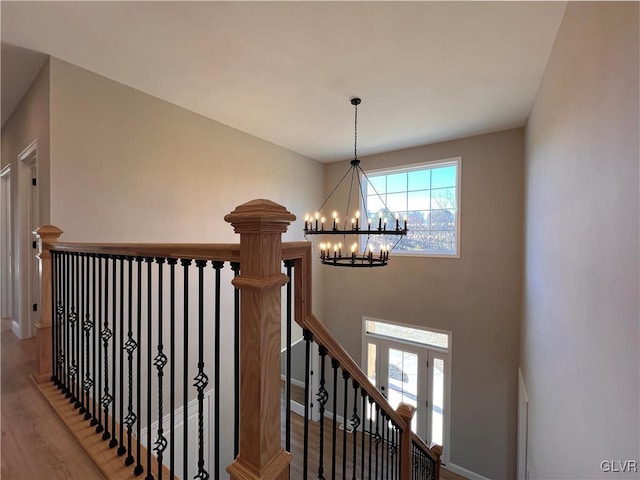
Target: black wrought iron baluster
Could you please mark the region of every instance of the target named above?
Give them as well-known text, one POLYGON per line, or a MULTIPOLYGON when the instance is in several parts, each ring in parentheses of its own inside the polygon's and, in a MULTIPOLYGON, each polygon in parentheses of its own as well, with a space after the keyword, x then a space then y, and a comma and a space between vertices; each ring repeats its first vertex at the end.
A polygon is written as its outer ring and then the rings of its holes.
POLYGON ((342 446, 343 450, 342 453, 343 463, 342 468, 343 474, 343 478, 346 478, 347 474, 347 447, 348 443, 347 440, 348 398, 348 382, 350 375, 346 370, 342 370, 342 377, 344 381, 343 396, 343 439, 342 446))
MULTIPOLYGON (((176 362, 175 347, 175 267, 178 261, 176 258, 168 258, 167 262, 169 266, 170 280, 170 348, 169 354, 170 358, 170 443, 169 441, 170 449, 170 478, 175 479, 175 387, 175 366, 176 362)), ((183 413, 183 419, 186 419, 187 415, 183 413)))
POLYGON ((97 378, 96 353, 100 346, 97 332, 100 326, 100 325, 96 316, 96 258, 95 254, 88 254, 91 261, 91 283, 90 287, 91 291, 91 314, 93 325, 91 331, 92 363, 92 370, 91 405, 92 409, 91 413, 92 417, 90 423, 91 426, 95 426, 98 424, 97 413, 97 401, 99 394, 99 390, 97 390, 97 378))
POLYGON ((292 271, 294 264, 294 260, 285 260, 284 265, 286 269, 286 273, 289 280, 286 286, 286 294, 285 298, 286 312, 286 354, 285 375, 286 379, 285 384, 285 449, 291 452, 290 438, 291 440, 291 411, 290 407, 291 403, 291 369, 292 317, 292 310, 291 306, 292 302, 292 271))
POLYGON ((384 430, 387 437, 387 442, 386 440, 385 446, 387 458, 387 480, 389 480, 389 471, 391 467, 391 465, 389 455, 389 447, 390 443, 389 439, 389 435, 391 432, 389 429, 389 418, 388 416, 384 423, 384 430))
POLYGON ((69 372, 71 356, 71 331, 69 319, 70 309, 70 254, 66 251, 64 259, 64 307, 65 349, 64 359, 65 379, 63 390, 66 399, 67 398, 71 397, 71 386, 69 372))
POLYGON ((63 304, 61 292, 61 286, 62 282, 61 275, 61 257, 60 252, 52 251, 53 265, 53 274, 54 282, 53 297, 55 300, 55 324, 54 335, 55 343, 53 353, 55 356, 55 362, 52 364, 55 372, 54 384, 60 389, 62 376, 61 369, 63 356, 62 349, 62 340, 61 336, 63 320, 63 304))
POLYGON ((109 407, 112 402, 113 398, 110 393, 109 386, 109 353, 108 349, 109 345, 109 341, 113 334, 109 327, 109 260, 110 256, 106 255, 104 258, 105 262, 104 275, 104 322, 101 337, 103 342, 104 354, 104 392, 101 401, 104 411, 104 431, 102 437, 104 441, 111 437, 109 430, 109 407))
POLYGON ((83 387, 84 375, 84 360, 85 356, 84 343, 84 309, 83 305, 84 297, 83 293, 84 287, 84 274, 82 260, 83 253, 77 253, 75 258, 76 268, 76 297, 77 319, 77 330, 78 334, 77 339, 78 354, 77 359, 77 381, 78 387, 76 403, 79 415, 83 415, 85 411, 84 406, 84 391, 83 387))
MULTIPOLYGON (((184 300, 183 325, 184 330, 183 339, 184 343, 183 358, 183 411, 188 413, 188 382, 189 348, 188 344, 189 332, 189 267, 192 263, 192 259, 181 259, 181 264, 183 268, 183 296, 184 300)), ((183 479, 188 478, 188 422, 183 420, 183 479)), ((183 419, 186 418, 184 412, 183 419)))
POLYGON ((50 380, 54 385, 56 384, 57 372, 57 359, 56 336, 57 320, 56 309, 57 311, 56 292, 57 285, 56 278, 56 257, 55 252, 51 251, 50 253, 51 257, 51 276, 50 280, 51 284, 51 309, 52 314, 51 339, 51 361, 52 373, 50 380))
POLYGON ((147 431, 147 448, 146 475, 145 480, 155 480, 151 471, 152 453, 151 429, 152 423, 152 394, 151 390, 152 386, 152 308, 152 267, 153 257, 145 257, 144 261, 147 265, 147 354, 147 421, 146 425, 147 431))
POLYGON ((79 364, 79 351, 80 347, 78 303, 78 285, 79 281, 78 274, 78 253, 74 252, 71 257, 71 308, 70 319, 72 331, 72 362, 70 371, 72 382, 72 394, 69 400, 74 405, 74 409, 80 408, 79 396, 78 374, 79 364))
POLYGON ((68 302, 69 306, 68 311, 69 337, 69 349, 70 351, 68 367, 69 377, 69 390, 66 395, 72 405, 76 400, 76 390, 75 386, 76 374, 76 324, 77 316, 75 308, 75 286, 76 280, 75 275, 74 254, 70 252, 69 259, 69 267, 68 274, 69 278, 68 285, 68 302))
POLYGON ((375 446, 375 479, 380 479, 379 472, 379 465, 380 455, 379 448, 382 438, 379 433, 380 429, 380 408, 378 404, 375 405, 376 413, 376 431, 374 436, 375 446))
POLYGON ((164 350, 163 337, 163 265, 167 259, 159 257, 155 259, 158 265, 158 335, 157 354, 154 358, 154 364, 157 370, 158 382, 158 397, 157 401, 158 409, 158 425, 157 438, 153 448, 157 455, 158 467, 158 479, 162 480, 162 473, 163 455, 167 445, 167 440, 164 435, 163 424, 163 384, 164 368, 167 362, 167 358, 163 351, 164 350))
POLYGON ((390 469, 391 471, 389 477, 392 480, 395 478, 396 459, 395 458, 395 433, 396 435, 395 427, 393 423, 391 423, 390 436, 390 444, 389 448, 390 452, 390 469))
POLYGON ((220 437, 220 366, 221 359, 220 355, 221 307, 221 270, 224 266, 224 262, 220 261, 213 261, 212 265, 215 271, 215 311, 214 326, 215 330, 214 335, 215 339, 214 350, 214 422, 215 426, 214 433, 214 443, 216 447, 214 450, 214 475, 218 477, 220 469, 220 437))
MULTIPOLYGON (((194 478, 198 480, 206 480, 210 477, 204 466, 204 390, 208 384, 208 378, 204 371, 204 268, 207 264, 207 260, 196 260, 196 266, 198 269, 198 299, 199 303, 198 310, 198 373, 194 379, 194 386, 197 390, 198 406, 198 472, 194 478)), ((214 475, 218 476, 219 472, 216 471, 214 475)), ((216 449, 219 449, 219 444, 216 444, 216 449)))
POLYGON ((365 422, 366 418, 366 402, 367 394, 363 387, 361 390, 362 404, 362 408, 361 412, 362 418, 361 447, 361 478, 364 478, 365 474, 365 446, 366 448, 365 440, 366 442, 365 434, 366 426, 365 422))
POLYGON ((115 398, 117 387, 117 329, 117 294, 116 290, 117 286, 117 279, 116 275, 117 271, 117 256, 114 255, 110 257, 112 260, 112 326, 113 330, 112 345, 112 370, 111 381, 113 394, 112 399, 113 406, 111 418, 112 424, 111 433, 112 431, 112 437, 109 443, 109 447, 113 448, 118 445, 118 441, 116 437, 116 426, 117 406, 115 402, 115 398))
POLYGON ((96 429, 96 433, 103 432, 104 428, 102 420, 102 403, 103 387, 102 383, 104 374, 103 369, 103 364, 102 355, 103 349, 101 344, 102 340, 103 321, 103 268, 102 255, 97 255, 98 271, 97 279, 98 277, 98 296, 97 307, 98 317, 96 318, 97 322, 97 331, 99 328, 99 333, 97 341, 98 361, 98 369, 96 378, 97 384, 96 398, 99 399, 97 407, 98 417, 96 429))
POLYGON ((320 364, 320 383, 318 391, 316 395, 319 405, 319 412, 320 416, 319 423, 319 454, 318 471, 317 480, 324 480, 324 421, 325 405, 328 399, 328 393, 325 387, 325 363, 327 352, 326 346, 319 346, 320 364))
POLYGON ((358 393, 359 385, 354 379, 353 383, 354 397, 353 410, 353 414, 350 420, 351 421, 353 437, 353 450, 352 463, 353 469, 352 476, 352 480, 356 480, 357 478, 356 474, 357 466, 357 430, 361 422, 359 417, 357 408, 358 400, 358 393))
POLYGON ((137 277, 136 286, 137 290, 136 321, 137 319, 136 332, 138 340, 136 348, 136 363, 137 367, 136 380, 136 410, 137 414, 136 425, 136 466, 134 469, 134 475, 138 476, 143 473, 144 469, 142 465, 141 438, 141 428, 142 384, 142 354, 141 350, 142 338, 142 275, 143 267, 142 263, 144 258, 136 255, 135 259, 137 267, 136 269, 137 277))
POLYGON ((333 371, 333 409, 332 432, 332 480, 336 480, 336 472, 337 468, 336 464, 337 444, 337 410, 338 374, 339 362, 335 359, 331 358, 331 364, 333 371))
POLYGON ((372 478, 372 457, 373 435, 373 399, 370 397, 368 397, 369 427, 369 433, 368 456, 368 476, 369 480, 372 478))
MULTIPOLYGON (((120 255, 117 258, 119 269, 119 333, 119 376, 118 374, 119 382, 119 444, 117 452, 118 457, 124 455, 127 450, 125 446, 124 431, 125 424, 124 419, 124 340, 124 306, 125 302, 124 295, 124 261, 125 257, 120 255)), ((114 352, 116 342, 114 337, 114 352)), ((115 406, 113 418, 115 419, 115 406)), ((115 368, 115 356, 114 358, 114 370, 115 368)), ((114 386, 115 384, 115 375, 114 377, 114 386)), ((115 289, 114 296, 115 298, 115 289)))
POLYGON ((123 350, 127 352, 128 378, 127 389, 128 397, 127 414, 124 419, 123 423, 127 428, 127 450, 128 454, 123 463, 127 466, 131 465, 135 462, 132 452, 132 426, 137 420, 137 416, 133 410, 133 353, 137 347, 137 343, 133 337, 133 261, 134 257, 127 255, 127 279, 128 293, 127 298, 128 306, 127 311, 128 315, 127 330, 127 340, 123 346, 123 350))
MULTIPOLYGON (((240 314, 240 290, 234 287, 234 458, 237 457, 239 450, 239 423, 240 401, 240 314)), ((240 262, 231 262, 231 268, 234 274, 234 278, 238 276, 240 271, 240 262)))
POLYGON ((303 452, 303 479, 306 480, 308 473, 308 461, 309 429, 309 416, 310 394, 311 369, 310 366, 310 355, 311 341, 314 339, 312 334, 309 330, 305 329, 303 331, 303 336, 305 343, 305 381, 304 414, 303 452))
POLYGON ((83 384, 85 377, 85 365, 84 361, 85 357, 85 334, 84 327, 85 321, 84 298, 84 254, 79 252, 77 259, 78 270, 77 274, 79 278, 77 291, 78 293, 78 319, 79 342, 78 375, 79 393, 78 391, 79 414, 82 415, 87 411, 84 406, 85 400, 85 392, 83 384))
POLYGON ((90 393, 94 383, 91 373, 91 358, 90 354, 91 348, 91 334, 93 330, 94 324, 93 318, 90 312, 90 259, 87 253, 82 256, 83 262, 84 279, 83 283, 84 287, 84 321, 83 326, 85 334, 85 378, 83 383, 83 387, 85 394, 85 403, 86 405, 84 419, 88 421, 91 417, 91 404, 90 393))
POLYGON ((381 411, 381 432, 382 430, 381 443, 382 448, 381 457, 381 478, 385 478, 385 465, 388 469, 388 465, 386 462, 386 453, 387 441, 386 437, 387 429, 386 413, 383 411, 381 411))

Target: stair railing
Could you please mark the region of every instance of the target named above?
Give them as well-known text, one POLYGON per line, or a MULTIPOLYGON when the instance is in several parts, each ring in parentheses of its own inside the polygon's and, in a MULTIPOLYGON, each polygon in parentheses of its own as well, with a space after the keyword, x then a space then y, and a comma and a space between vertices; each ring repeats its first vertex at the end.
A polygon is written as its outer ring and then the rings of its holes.
MULTIPOLYGON (((255 200, 240 206, 225 218, 240 236, 240 245, 182 244, 77 244, 57 242, 62 231, 51 225, 39 228, 42 299, 37 334, 37 381, 51 380, 64 395, 133 471, 136 476, 146 471, 146 478, 220 478, 220 457, 204 468, 204 395, 212 377, 215 395, 220 395, 220 354, 220 270, 229 262, 233 271, 234 299, 234 395, 239 392, 239 401, 235 401, 234 461, 226 468, 232 480, 256 480, 316 477, 422 479, 438 478, 439 465, 438 449, 430 449, 409 432, 414 408, 403 404, 395 412, 351 357, 311 312, 311 248, 307 242, 281 243, 281 237, 295 217, 281 206, 267 200, 255 200), (304 330, 307 367, 305 397, 303 472, 292 474, 291 455, 281 444, 280 344, 281 290, 290 278, 282 272, 282 260, 293 267, 294 298, 291 313, 304 330), (197 428, 174 438, 177 397, 181 398, 185 418, 190 400, 197 403, 197 428), (315 394, 317 423, 312 420, 310 373, 312 344, 318 349, 319 388, 315 394), (342 399, 343 439, 338 452, 338 398, 342 399), (197 469, 188 469, 186 458, 193 455, 190 439, 195 438, 197 469), (195 344, 178 345, 175 326, 189 342, 189 332, 195 333, 195 344), (183 451, 184 468, 178 471, 176 451, 183 451), (213 340, 213 362, 204 362, 213 340), (321 432, 315 440, 308 433, 316 427, 321 432), (212 295, 205 288, 213 289, 214 304, 207 304, 212 295), (176 301, 176 291, 182 291, 182 301, 176 301), (328 420, 331 435, 323 433, 328 420), (332 392, 333 404, 327 404, 332 392)), ((213 404, 217 432, 220 401, 217 397, 213 404)), ((213 438, 216 450, 230 438, 213 438)), ((290 436, 289 404, 285 408, 290 436)))

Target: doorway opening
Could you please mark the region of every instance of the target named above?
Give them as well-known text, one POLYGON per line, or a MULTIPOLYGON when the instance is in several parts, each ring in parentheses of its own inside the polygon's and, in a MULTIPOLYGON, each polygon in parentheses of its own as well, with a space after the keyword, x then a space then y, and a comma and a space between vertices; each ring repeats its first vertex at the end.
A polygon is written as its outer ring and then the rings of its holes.
POLYGON ((12 261, 12 232, 11 209, 11 167, 8 165, 0 171, 0 316, 3 318, 13 319, 13 287, 12 274, 13 270, 12 261))
POLYGON ((443 464, 448 463, 449 445, 451 340, 451 332, 429 329, 370 318, 363 316, 363 354, 362 365, 369 379, 387 399, 394 409, 402 402, 414 406, 416 410, 412 422, 412 430, 428 444, 443 445, 443 464))
POLYGON ((37 242, 34 232, 40 226, 38 180, 38 144, 36 139, 18 155, 18 185, 16 239, 16 257, 19 264, 14 278, 16 304, 14 310, 18 318, 14 318, 14 327, 17 321, 19 332, 14 332, 20 338, 28 338, 35 335, 38 320, 39 282, 39 262, 37 256, 37 242))

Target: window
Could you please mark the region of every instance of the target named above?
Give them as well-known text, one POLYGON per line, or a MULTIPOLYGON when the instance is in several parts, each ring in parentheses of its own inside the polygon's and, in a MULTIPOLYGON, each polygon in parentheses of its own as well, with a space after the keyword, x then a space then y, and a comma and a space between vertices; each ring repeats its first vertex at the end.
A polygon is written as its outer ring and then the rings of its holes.
POLYGON ((382 215, 383 222, 393 225, 396 220, 395 214, 407 220, 408 233, 396 246, 393 252, 398 253, 443 256, 459 256, 459 226, 461 157, 404 168, 367 173, 369 182, 365 182, 364 200, 367 217, 375 222, 382 215))

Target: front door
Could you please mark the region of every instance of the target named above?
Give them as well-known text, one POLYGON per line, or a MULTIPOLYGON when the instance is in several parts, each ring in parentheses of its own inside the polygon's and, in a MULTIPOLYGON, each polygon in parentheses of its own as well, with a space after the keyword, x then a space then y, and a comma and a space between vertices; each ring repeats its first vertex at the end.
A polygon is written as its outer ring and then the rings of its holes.
POLYGON ((370 351, 375 351, 375 356, 369 355, 367 369, 375 385, 387 399, 392 407, 396 409, 400 403, 406 403, 416 408, 412 423, 412 430, 425 439, 427 434, 427 412, 428 374, 427 369, 428 351, 422 348, 411 346, 385 339, 368 339, 370 351))
POLYGON ((448 352, 438 349, 371 335, 366 338, 366 356, 364 360, 366 371, 370 380, 387 399, 395 410, 400 403, 406 403, 416 408, 412 423, 412 430, 428 443, 443 445, 447 443, 446 435, 448 422, 447 404, 449 367, 448 352))

